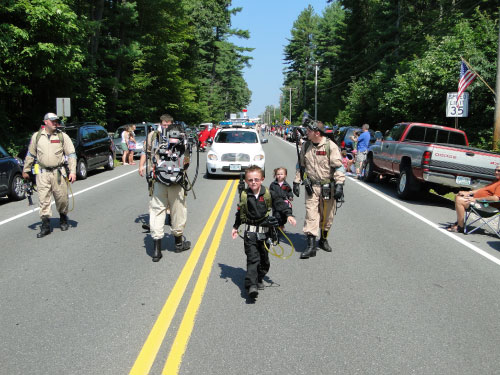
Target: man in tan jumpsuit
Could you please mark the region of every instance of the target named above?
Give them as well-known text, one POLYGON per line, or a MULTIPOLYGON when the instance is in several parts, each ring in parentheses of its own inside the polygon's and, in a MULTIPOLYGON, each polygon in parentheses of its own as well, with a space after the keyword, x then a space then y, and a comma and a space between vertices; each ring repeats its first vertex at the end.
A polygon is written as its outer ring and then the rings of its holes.
MULTIPOLYGON (((161 242, 164 235, 164 231, 165 219, 168 209, 170 209, 171 223, 171 231, 174 236, 175 242, 175 253, 190 249, 190 242, 184 240, 183 234, 187 219, 187 213, 186 198, 184 190, 182 186, 178 184, 174 184, 166 185, 156 180, 153 184, 153 189, 149 205, 150 227, 151 235, 154 241, 154 253, 152 258, 153 262, 157 262, 162 258, 161 249, 161 242)), ((155 131, 148 134, 147 146, 141 155, 140 162, 139 173, 142 178, 146 173, 145 166, 146 158, 148 158, 149 170, 152 164, 152 147, 154 138, 158 136, 155 131)), ((176 125, 172 125, 173 117, 169 115, 163 115, 160 117, 161 123, 160 132, 164 129, 183 131, 176 125)), ((187 169, 189 162, 189 157, 185 154, 184 163, 184 169, 187 169)))
POLYGON ((69 136, 59 131, 58 127, 60 123, 57 115, 53 113, 47 113, 44 117, 44 121, 45 127, 38 132, 33 134, 24 163, 23 174, 23 178, 29 179, 29 173, 36 158, 39 165, 39 171, 36 176, 36 183, 39 196, 40 216, 42 221, 41 230, 37 237, 41 238, 51 233, 50 218, 52 216, 51 203, 51 196, 53 194, 57 209, 60 214, 60 227, 62 231, 66 231, 69 227, 67 214, 68 210, 68 198, 66 177, 73 183, 76 179, 76 156, 74 146, 69 136), (64 167, 66 155, 70 173, 68 177, 64 167))
MULTIPOLYGON (((312 194, 310 195, 306 192, 305 202, 306 206, 306 216, 303 231, 307 236, 307 249, 301 254, 300 259, 306 259, 316 255, 316 236, 320 233, 319 248, 329 252, 333 251, 327 240, 328 233, 333 223, 337 200, 343 196, 343 185, 345 181, 345 176, 339 148, 335 143, 325 136, 323 123, 314 121, 307 124, 307 133, 308 141, 303 144, 300 154, 300 163, 305 169, 304 177, 310 180, 312 187, 312 194), (330 199, 323 199, 322 188, 325 184, 325 194, 330 188, 330 199)), ((301 180, 299 165, 298 164, 293 185, 293 190, 296 196, 299 197, 299 184, 301 180)))

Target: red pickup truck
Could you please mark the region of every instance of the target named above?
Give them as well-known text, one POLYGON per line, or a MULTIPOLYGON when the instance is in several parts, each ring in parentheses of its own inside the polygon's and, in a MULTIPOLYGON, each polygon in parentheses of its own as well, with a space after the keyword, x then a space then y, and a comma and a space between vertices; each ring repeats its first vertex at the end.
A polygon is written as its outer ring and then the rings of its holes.
POLYGON ((369 148, 363 170, 362 177, 367 182, 375 181, 377 175, 397 177, 397 194, 404 199, 411 198, 418 192, 432 188, 440 194, 467 189, 476 189, 486 185, 495 180, 494 168, 500 164, 500 155, 495 153, 475 148, 469 147, 466 134, 462 130, 436 125, 410 122, 396 124, 384 137, 369 148))

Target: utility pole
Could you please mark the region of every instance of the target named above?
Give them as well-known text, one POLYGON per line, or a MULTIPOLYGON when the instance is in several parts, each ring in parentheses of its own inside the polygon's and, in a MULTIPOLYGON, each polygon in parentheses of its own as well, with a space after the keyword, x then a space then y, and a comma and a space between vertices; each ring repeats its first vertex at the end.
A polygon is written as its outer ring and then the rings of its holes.
POLYGON ((315 68, 315 109, 314 120, 317 121, 317 88, 318 70, 318 63, 316 63, 314 64, 315 68))
POLYGON ((279 123, 282 124, 282 100, 283 96, 284 95, 280 94, 280 106, 279 119, 279 123))
MULTIPOLYGON (((500 91, 500 22, 499 25, 498 45, 497 60, 497 67, 496 86, 495 109, 495 122, 494 129, 493 146, 493 150, 498 150, 499 143, 500 137, 500 105, 499 101, 500 91)), ((499 19, 500 17, 500 11, 499 13, 499 19)))

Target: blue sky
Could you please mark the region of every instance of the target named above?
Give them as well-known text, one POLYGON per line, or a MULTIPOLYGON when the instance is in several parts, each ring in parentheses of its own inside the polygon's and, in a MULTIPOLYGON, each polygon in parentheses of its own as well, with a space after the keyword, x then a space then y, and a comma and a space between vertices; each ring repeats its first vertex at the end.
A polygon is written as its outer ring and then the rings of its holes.
POLYGON ((265 110, 265 105, 274 105, 279 107, 280 88, 283 84, 283 68, 284 46, 288 44, 287 38, 291 37, 290 31, 299 14, 310 4, 320 16, 327 5, 326 0, 311 0, 307 1, 295 0, 234 0, 231 7, 243 7, 242 11, 232 18, 232 27, 250 31, 250 39, 246 40, 237 38, 230 39, 236 45, 255 48, 249 55, 253 57, 250 68, 245 69, 244 77, 252 93, 252 100, 247 109, 250 117, 256 117, 265 110))

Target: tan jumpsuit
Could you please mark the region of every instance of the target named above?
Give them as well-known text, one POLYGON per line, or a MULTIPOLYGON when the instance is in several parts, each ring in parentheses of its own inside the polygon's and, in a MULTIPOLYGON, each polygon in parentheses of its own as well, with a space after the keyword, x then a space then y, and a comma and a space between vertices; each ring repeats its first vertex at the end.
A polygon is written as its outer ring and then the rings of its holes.
POLYGON ((62 133, 63 139, 62 143, 59 136, 56 132, 50 135, 42 128, 40 137, 37 144, 35 145, 38 132, 34 133, 31 139, 27 155, 24 162, 23 172, 29 173, 36 158, 41 170, 36 176, 36 183, 39 197, 40 217, 45 217, 49 218, 52 216, 51 203, 51 195, 53 195, 56 205, 57 211, 62 214, 67 214, 68 210, 68 200, 66 174, 64 167, 64 156, 68 156, 68 166, 72 174, 76 174, 76 157, 74 145, 67 134, 62 133))
MULTIPOLYGON (((300 153, 300 161, 301 165, 305 166, 305 174, 311 180, 313 187, 313 193, 310 197, 305 191, 306 218, 304 223, 303 232, 307 235, 318 236, 320 228, 327 231, 332 227, 336 206, 336 202, 333 198, 333 188, 331 193, 332 197, 330 200, 324 200, 321 195, 321 183, 334 180, 336 184, 344 184, 345 180, 340 150, 334 142, 323 136, 317 147, 309 141, 304 143, 300 153), (330 142, 330 156, 329 161, 325 145, 326 142, 330 142), (306 148, 307 142, 311 144, 306 148)), ((301 183, 300 171, 297 167, 294 183, 301 183)))
MULTIPOLYGON (((150 199, 149 207, 150 223, 150 229, 152 238, 156 240, 164 238, 164 231, 165 219, 168 209, 170 209, 171 221, 171 232, 176 238, 183 234, 187 219, 187 212, 186 199, 183 188, 177 184, 173 184, 168 186, 155 180, 153 193, 150 199)), ((153 140, 154 132, 151 132, 148 136, 146 152, 146 156, 148 159, 148 169, 151 169, 151 149, 153 140)))

